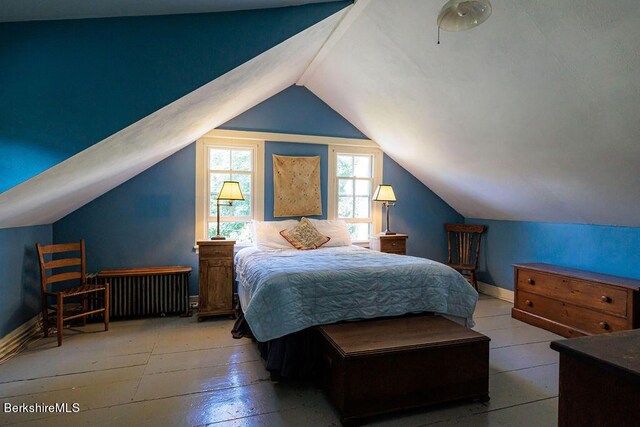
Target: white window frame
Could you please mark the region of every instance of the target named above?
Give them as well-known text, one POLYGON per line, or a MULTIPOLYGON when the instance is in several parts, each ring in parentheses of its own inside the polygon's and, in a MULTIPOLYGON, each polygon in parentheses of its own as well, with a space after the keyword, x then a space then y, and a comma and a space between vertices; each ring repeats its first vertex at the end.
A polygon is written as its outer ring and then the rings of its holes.
MULTIPOLYGON (((377 148, 329 145, 328 173, 328 206, 327 219, 338 219, 338 188, 337 165, 337 158, 339 154, 351 155, 358 154, 371 155, 373 163, 372 166, 373 179, 370 194, 371 199, 377 186, 383 182, 383 151, 377 148)), ((359 219, 344 219, 349 223, 372 223, 372 233, 379 233, 382 228, 382 204, 371 200, 371 217, 367 220, 359 219)), ((364 243, 369 241, 354 241, 354 243, 364 243)))
POLYGON ((252 219, 262 221, 264 217, 264 167, 265 145, 263 140, 233 138, 227 138, 205 136, 197 140, 196 145, 196 204, 195 235, 196 245, 198 240, 208 240, 209 206, 210 195, 209 164, 209 148, 253 149, 252 187, 251 192, 251 205, 252 219))

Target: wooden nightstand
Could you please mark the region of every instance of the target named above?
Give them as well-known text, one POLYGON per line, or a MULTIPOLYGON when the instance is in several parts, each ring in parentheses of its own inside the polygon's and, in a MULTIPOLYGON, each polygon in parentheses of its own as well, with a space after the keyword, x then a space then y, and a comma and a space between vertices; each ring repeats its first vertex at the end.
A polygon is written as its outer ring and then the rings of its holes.
POLYGON ((214 240, 210 241, 198 241, 199 253, 199 291, 198 322, 205 317, 223 315, 233 315, 233 291, 234 269, 234 249, 235 241, 229 240, 214 240))
POLYGON ((406 255, 406 240, 410 237, 406 234, 385 235, 377 234, 379 235, 370 236, 370 249, 382 252, 406 255))

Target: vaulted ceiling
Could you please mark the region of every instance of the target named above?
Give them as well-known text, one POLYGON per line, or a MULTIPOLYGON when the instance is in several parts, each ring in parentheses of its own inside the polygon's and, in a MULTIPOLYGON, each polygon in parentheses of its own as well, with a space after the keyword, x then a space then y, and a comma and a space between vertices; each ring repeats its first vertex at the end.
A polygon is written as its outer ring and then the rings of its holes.
POLYGON ((494 15, 476 29, 457 33, 442 33, 440 46, 436 44, 435 20, 442 2, 416 0, 390 1, 358 1, 360 13, 319 63, 314 65, 301 82, 378 144, 395 159, 464 216, 476 218, 640 226, 640 56, 640 2, 632 0, 603 1, 599 0, 492 0, 494 15))
POLYGON ((632 0, 536 0, 492 0, 494 13, 488 21, 475 29, 458 33, 442 33, 441 44, 436 46, 436 16, 444 0, 360 0, 346 11, 335 15, 71 159, 0 195, 0 227, 51 222, 155 163, 213 128, 298 80, 377 143, 391 156, 464 216, 476 218, 640 226, 640 128, 637 109, 640 104, 640 25, 640 2, 632 0), (92 156, 99 156, 105 167, 91 173, 89 179, 78 185, 72 171, 85 166, 92 156), (48 191, 63 197, 67 204, 52 204, 48 191), (135 140, 125 151, 120 141, 135 140))

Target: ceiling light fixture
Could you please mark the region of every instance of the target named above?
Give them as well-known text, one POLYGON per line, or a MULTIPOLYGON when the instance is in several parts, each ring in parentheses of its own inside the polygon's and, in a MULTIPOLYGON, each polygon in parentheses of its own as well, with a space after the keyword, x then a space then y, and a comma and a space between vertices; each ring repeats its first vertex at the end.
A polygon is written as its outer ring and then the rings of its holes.
POLYGON ((449 0, 442 8, 437 18, 438 32, 438 44, 440 44, 440 29, 447 31, 454 32, 466 30, 476 27, 488 19, 492 12, 492 7, 489 0, 449 0))

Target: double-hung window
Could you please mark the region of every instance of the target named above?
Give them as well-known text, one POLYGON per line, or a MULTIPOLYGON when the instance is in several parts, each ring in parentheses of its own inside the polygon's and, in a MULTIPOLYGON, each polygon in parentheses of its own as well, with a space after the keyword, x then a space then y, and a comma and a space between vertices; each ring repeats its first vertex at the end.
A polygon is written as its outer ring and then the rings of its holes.
POLYGON ((354 242, 363 242, 368 241, 370 235, 379 231, 380 227, 380 207, 371 199, 376 186, 381 182, 382 174, 382 154, 380 150, 366 148, 333 146, 330 150, 329 199, 329 218, 347 221, 349 231, 354 242))
POLYGON ((263 182, 264 144, 260 142, 242 140, 205 138, 198 141, 197 163, 199 167, 196 189, 197 195, 196 234, 198 239, 208 239, 217 234, 217 196, 225 181, 238 181, 244 197, 244 201, 234 201, 230 207, 227 201, 220 201, 220 234, 239 243, 251 243, 251 236, 250 227, 252 219, 263 220, 263 182))

